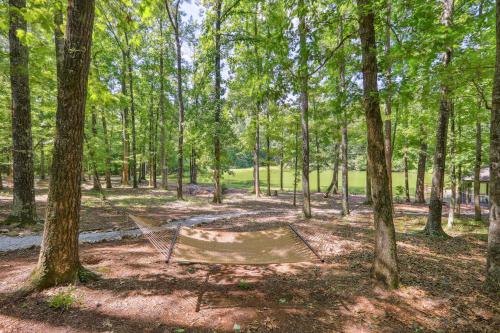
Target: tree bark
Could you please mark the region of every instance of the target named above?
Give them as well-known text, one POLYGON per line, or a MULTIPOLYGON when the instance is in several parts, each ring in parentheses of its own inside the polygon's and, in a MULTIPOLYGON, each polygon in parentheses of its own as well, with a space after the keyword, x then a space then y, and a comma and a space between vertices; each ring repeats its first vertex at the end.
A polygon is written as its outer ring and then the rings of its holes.
POLYGON ((319 193, 321 192, 320 177, 320 152, 318 134, 316 130, 315 136, 316 154, 316 163, 317 181, 317 192, 319 193))
POLYGON ((101 119, 103 131, 104 141, 106 154, 105 163, 105 174, 106 188, 108 189, 112 188, 111 177, 111 149, 107 128, 107 124, 106 119, 104 113, 101 114, 101 119))
POLYGON ((177 91, 178 117, 178 150, 177 155, 178 161, 177 184, 177 199, 183 200, 183 149, 184 127, 184 102, 183 97, 182 74, 182 53, 180 35, 180 15, 179 10, 180 0, 177 0, 174 10, 170 8, 169 1, 166 1, 166 7, 169 19, 173 29, 176 48, 176 69, 177 91))
POLYGON ((387 88, 387 92, 385 100, 385 141, 384 145, 385 149, 385 156, 389 181, 389 190, 392 198, 392 160, 393 150, 391 137, 392 133, 392 125, 391 121, 392 107, 392 96, 391 92, 392 86, 392 67, 390 58, 391 40, 391 0, 386 0, 386 13, 385 36, 384 51, 387 63, 387 67, 385 75, 387 88))
POLYGON ((456 205, 456 199, 457 195, 456 186, 457 183, 456 178, 456 165, 455 161, 456 155, 456 147, 455 138, 456 134, 455 127, 455 114, 454 105, 451 105, 450 112, 450 118, 451 122, 450 127, 450 161, 450 181, 451 193, 449 210, 448 215, 448 219, 447 228, 450 229, 453 227, 455 215, 456 205))
POLYGON ((60 86, 57 99, 56 128, 56 135, 55 139, 45 225, 38 264, 32 277, 35 288, 43 288, 57 284, 74 282, 79 279, 82 268, 79 260, 78 245, 78 237, 81 197, 81 189, 80 185, 82 166, 84 130, 84 118, 90 57, 91 42, 94 17, 94 0, 68 0, 66 35, 64 46, 64 58, 60 86))
MULTIPOLYGON (((88 145, 89 151, 93 172, 93 189, 98 191, 102 190, 98 174, 95 158, 95 154, 93 146, 89 143, 88 145)), ((94 140, 96 140, 97 134, 97 116, 95 111, 95 107, 91 107, 91 126, 92 136, 94 140)))
POLYGON ((266 184, 267 196, 271 196, 271 182, 270 165, 271 161, 270 154, 270 125, 269 106, 267 109, 266 115, 267 119, 266 130, 266 184))
MULTIPOLYGON (((155 173, 154 168, 154 143, 155 145, 154 138, 154 132, 155 124, 153 104, 152 98, 151 96, 151 101, 148 112, 149 120, 149 126, 148 149, 148 170, 149 178, 148 183, 149 187, 156 188, 154 173, 155 173)), ((152 97, 152 90, 151 95, 152 97)))
POLYGON ((17 35, 17 30, 27 31, 27 24, 22 12, 26 7, 26 0, 9 0, 9 33, 11 100, 12 112, 12 137, 13 147, 12 151, 13 161, 13 201, 11 213, 7 220, 14 222, 19 222, 27 224, 35 223, 37 219, 35 202, 33 148, 31 122, 30 88, 29 84, 28 47, 21 42, 17 35))
POLYGON ((488 284, 497 290, 500 290, 500 0, 496 0, 496 54, 495 71, 493 83, 492 104, 491 113, 490 136, 490 183, 489 189, 490 209, 488 239, 487 264, 487 280, 488 284))
POLYGON ((159 68, 160 72, 160 100, 159 104, 160 108, 160 156, 161 182, 161 186, 163 190, 168 190, 168 174, 166 154, 165 150, 166 136, 166 121, 164 81, 164 52, 163 29, 163 21, 160 16, 160 39, 161 43, 160 48, 160 64, 159 68))
POLYGON ((299 129, 299 123, 297 122, 295 130, 295 149, 294 170, 294 176, 293 205, 295 208, 296 204, 297 185, 298 183, 298 167, 299 149, 298 145, 299 129))
POLYGON ((256 197, 260 197, 260 138, 260 127, 259 118, 260 108, 260 104, 261 103, 257 102, 254 118, 255 124, 255 140, 253 152, 253 161, 254 163, 253 168, 254 168, 253 172, 254 192, 256 197))
POLYGON ((41 180, 45 180, 46 179, 45 162, 45 149, 43 141, 43 138, 40 142, 40 178, 41 180))
POLYGON ((406 149, 407 149, 405 146, 404 161, 404 170, 405 188, 405 199, 407 203, 410 203, 409 181, 408 168, 408 159, 406 149))
MULTIPOLYGON (((128 128, 129 128, 129 117, 128 115, 129 111, 128 106, 124 106, 121 115, 122 129, 123 151, 122 177, 122 185, 129 185, 129 181, 130 177, 129 172, 129 162, 130 144, 128 128)), ((122 52, 122 58, 121 85, 121 92, 124 97, 128 95, 126 83, 126 68, 127 59, 126 52, 122 52)))
POLYGON ((366 181, 365 185, 366 189, 365 188, 366 195, 366 199, 365 204, 369 205, 373 205, 372 194, 371 179, 368 166, 367 164, 366 175, 366 181))
POLYGON ((133 67, 131 55, 131 46, 129 42, 128 33, 125 33, 125 38, 127 47, 126 54, 128 74, 128 78, 130 98, 130 109, 132 128, 132 163, 131 168, 133 184, 133 188, 138 188, 137 169, 137 164, 136 141, 136 135, 135 112, 134 87, 133 80, 133 67))
MULTIPOLYGON (((342 121, 341 140, 341 144, 340 151, 341 149, 342 169, 342 215, 346 216, 350 214, 349 203, 348 171, 348 127, 347 110, 344 104, 343 96, 341 102, 342 121)), ((340 88, 342 92, 342 95, 346 93, 345 68, 345 56, 343 52, 343 45, 341 48, 341 57, 339 61, 339 70, 340 88)), ((340 28, 340 38, 343 39, 343 24, 341 21, 340 28)))
POLYGON ((299 35, 299 77, 300 93, 301 115, 302 141, 302 180, 303 202, 303 213, 305 218, 311 218, 310 194, 309 179, 309 123, 308 125, 309 108, 308 83, 309 85, 308 62, 309 54, 307 44, 307 37, 306 14, 307 8, 304 3, 304 0, 299 0, 298 5, 299 27, 298 25, 299 35))
POLYGON ((474 203, 475 221, 481 221, 480 193, 480 174, 482 159, 482 154, 481 147, 482 143, 481 134, 481 124, 479 118, 476 121, 476 144, 475 155, 474 178, 474 203))
MULTIPOLYGON (((436 145, 434 159, 433 173, 431 191, 431 195, 429 205, 429 213, 424 233, 431 236, 446 236, 442 226, 442 217, 443 195, 444 180, 448 126, 451 103, 450 98, 450 89, 447 83, 446 79, 442 79, 440 91, 440 106, 438 124, 436 136, 436 145)), ((451 26, 453 11, 453 0, 443 0, 443 12, 441 20, 442 25, 447 29, 451 26)), ((449 67, 452 55, 452 48, 448 46, 442 56, 442 63, 445 69, 449 67)))
POLYGON ((377 82, 377 64, 375 36, 373 4, 371 0, 357 0, 360 14, 360 26, 359 30, 362 50, 364 105, 367 124, 368 148, 368 163, 370 175, 378 175, 371 179, 375 230, 375 247, 374 260, 371 272, 373 278, 382 282, 387 288, 397 288, 399 284, 399 271, 397 258, 395 232, 392 215, 392 200, 389 189, 389 182, 385 157, 385 151, 383 131, 383 125, 380 113, 380 105, 377 82))
POLYGON ((419 153, 419 157, 417 169, 416 189, 415 194, 415 203, 425 203, 425 174, 426 170, 427 150, 427 142, 423 139, 422 139, 419 153))
POLYGON ((213 203, 219 204, 222 203, 222 190, 220 181, 221 179, 221 143, 220 141, 222 104, 221 95, 221 42, 222 0, 216 0, 215 7, 216 14, 215 29, 215 88, 214 86, 215 94, 215 109, 214 118, 215 122, 214 145, 214 190, 213 203))

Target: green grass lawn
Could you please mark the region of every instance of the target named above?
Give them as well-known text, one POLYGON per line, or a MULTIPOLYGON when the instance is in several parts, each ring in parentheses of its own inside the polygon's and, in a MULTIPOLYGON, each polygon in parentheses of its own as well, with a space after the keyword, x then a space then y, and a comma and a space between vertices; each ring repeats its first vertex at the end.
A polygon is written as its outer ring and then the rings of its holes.
MULTIPOLYGON (((244 169, 232 169, 230 173, 223 174, 223 184, 228 188, 252 189, 253 168, 246 168, 244 169)), ((355 194, 361 194, 365 192, 366 175, 365 171, 349 171, 349 192, 355 194)), ((320 173, 320 183, 321 191, 326 191, 331 181, 333 172, 330 170, 325 170, 320 173)), ((278 166, 271 167, 271 185, 272 189, 279 189, 280 175, 278 166)), ((285 190, 293 190, 293 170, 287 169, 284 172, 284 183, 283 185, 285 190)), ((393 172, 393 186, 395 195, 397 186, 404 186, 404 174, 401 172, 393 172)), ((415 191, 416 175, 416 171, 410 171, 409 175, 410 195, 413 196, 415 191)), ((310 187, 312 191, 317 191, 317 174, 315 171, 310 174, 310 187)), ((266 185, 266 167, 260 167, 261 186, 263 189, 266 185)), ((430 184, 431 180, 431 174, 426 174, 426 184, 430 184)), ((205 176, 201 180, 208 183, 212 180, 205 176)), ((341 186, 342 182, 339 172, 339 186, 341 186)), ((301 191, 301 182, 299 179, 298 188, 301 191)))

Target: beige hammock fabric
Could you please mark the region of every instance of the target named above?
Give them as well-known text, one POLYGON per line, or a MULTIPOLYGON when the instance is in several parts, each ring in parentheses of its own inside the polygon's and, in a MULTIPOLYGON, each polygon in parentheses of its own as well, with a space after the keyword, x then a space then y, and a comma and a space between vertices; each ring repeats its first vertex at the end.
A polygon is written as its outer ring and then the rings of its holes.
POLYGON ((222 264, 245 264, 251 265, 306 262, 318 262, 320 259, 291 226, 260 231, 238 232, 231 232, 220 230, 208 230, 183 227, 176 230, 174 225, 163 225, 150 219, 129 214, 128 216, 141 230, 144 235, 159 252, 170 262, 222 264))
POLYGON ((185 228, 180 228, 173 250, 171 260, 175 262, 194 263, 229 264, 249 264, 249 265, 305 262, 318 261, 316 256, 290 227, 281 227, 269 230, 245 232, 231 232, 215 230, 208 230, 185 228))

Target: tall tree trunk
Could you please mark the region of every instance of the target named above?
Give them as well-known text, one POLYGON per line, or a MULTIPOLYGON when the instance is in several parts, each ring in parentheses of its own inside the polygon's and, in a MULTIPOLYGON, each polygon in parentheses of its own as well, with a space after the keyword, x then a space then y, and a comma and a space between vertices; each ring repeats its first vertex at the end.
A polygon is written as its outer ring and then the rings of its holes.
POLYGON ((425 174, 426 170, 427 150, 427 142, 423 139, 422 139, 419 153, 419 157, 417 169, 416 189, 415 194, 415 203, 425 203, 425 174))
POLYGON ((255 140, 253 152, 253 184, 255 196, 258 197, 260 196, 260 138, 260 123, 259 119, 260 107, 260 102, 257 102, 254 118, 255 122, 255 140))
POLYGON ((450 183, 451 190, 450 203, 448 215, 448 219, 447 228, 450 229, 453 227, 455 215, 457 191, 456 190, 456 166, 455 162, 456 154, 456 147, 455 138, 456 134, 455 127, 455 113, 454 106, 452 103, 450 110, 450 118, 451 122, 450 127, 450 160, 450 183))
POLYGON ((130 109, 132 128, 132 163, 131 168, 133 184, 133 188, 138 188, 137 169, 137 163, 136 140, 136 135, 135 112, 134 87, 133 80, 133 66, 132 62, 131 47, 128 36, 128 33, 125 33, 125 37, 127 48, 126 55, 127 59, 128 77, 129 88, 130 98, 130 109))
POLYGON ((284 175, 284 141, 283 143, 284 138, 282 137, 281 147, 280 160, 280 191, 283 191, 284 189, 283 185, 284 175))
MULTIPOLYGON (((442 79, 440 91, 440 105, 438 125, 437 129, 432 182, 431 191, 431 195, 429 205, 429 213, 427 222, 424 231, 427 235, 436 236, 444 236, 446 235, 442 228, 442 216, 443 194, 446 153, 448 124, 451 104, 450 97, 450 89, 447 83, 447 79, 442 79)), ((443 12, 441 20, 442 25, 447 29, 451 26, 454 0, 443 0, 443 12)), ((443 67, 448 68, 451 61, 452 53, 452 48, 447 46, 442 57, 443 67)))
POLYGON ((45 149, 43 140, 41 140, 40 143, 40 179, 45 181, 46 177, 45 172, 46 174, 45 167, 45 149))
POLYGON ((222 190, 220 181, 221 179, 221 134, 221 114, 222 110, 221 89, 221 42, 222 0, 216 0, 215 8, 216 12, 215 31, 215 88, 215 112, 214 117, 215 123, 214 146, 214 191, 213 202, 218 204, 222 202, 222 190))
POLYGON ((410 203, 410 197, 409 184, 408 165, 408 158, 406 150, 407 149, 405 146, 404 159, 404 170, 405 188, 405 199, 407 203, 410 203))
POLYGON ((298 25, 299 35, 299 80, 300 92, 301 114, 302 142, 302 180, 303 202, 303 213, 305 218, 311 218, 309 175, 309 129, 308 118, 309 114, 308 87, 309 82, 308 65, 308 61, 309 55, 307 43, 307 35, 306 16, 307 8, 304 3, 304 0, 299 0, 298 5, 299 27, 298 25))
POLYGON ((458 164, 457 186, 458 191, 457 196, 456 216, 459 218, 460 218, 461 214, 462 196, 463 192, 462 173, 462 168, 461 164, 458 164))
MULTIPOLYGON (((349 203, 348 170, 348 127, 347 110, 343 99, 342 97, 341 104, 342 119, 341 142, 341 149, 342 167, 342 215, 346 216, 350 214, 349 203)), ((341 57, 339 63, 339 70, 340 88, 343 95, 346 91, 345 70, 345 60, 342 45, 341 52, 341 57)), ((343 23, 340 23, 340 38, 343 39, 343 23)))
POLYGON ((299 149, 298 145, 299 129, 299 123, 297 122, 295 130, 295 151, 294 168, 294 172, 293 201, 293 205, 295 208, 296 204, 297 189, 298 179, 298 169, 299 149))
MULTIPOLYGON (((95 158, 95 154, 93 146, 89 143, 88 145, 89 151, 93 172, 92 179, 93 177, 93 189, 96 190, 101 190, 101 186, 98 174, 95 158)), ((96 140, 97 136, 97 116, 94 107, 91 107, 91 128, 93 140, 96 140)))
POLYGON ((316 154, 316 162, 317 180, 317 192, 319 193, 321 192, 320 179, 320 152, 318 134, 316 130, 315 136, 316 154))
POLYGON ((474 201, 475 221, 481 221, 480 193, 480 174, 482 159, 482 154, 481 147, 482 143, 481 134, 481 124, 478 116, 476 122, 476 144, 475 155, 474 178, 474 201))
POLYGON ((155 187, 154 180, 154 143, 155 145, 154 138, 154 130, 155 126, 154 111, 153 107, 152 90, 151 93, 151 101, 148 112, 149 119, 148 152, 148 170, 149 178, 148 183, 149 187, 155 187))
POLYGON ((169 19, 173 29, 176 48, 176 69, 177 91, 178 117, 178 150, 177 155, 178 161, 177 184, 177 199, 183 199, 183 149, 184 127, 184 102, 183 97, 182 74, 182 55, 180 35, 180 15, 179 10, 180 0, 178 0, 172 9, 171 9, 168 1, 166 1, 166 7, 169 19))
POLYGON ((168 174, 166 154, 165 148, 166 138, 166 117, 165 102, 164 79, 164 52, 163 29, 163 21, 160 16, 160 39, 161 43, 160 48, 160 64, 159 68, 160 72, 160 94, 159 98, 160 100, 159 104, 160 108, 159 110, 160 114, 160 159, 161 179, 162 177, 161 185, 162 189, 168 190, 168 174))
POLYGON ((385 101, 385 141, 384 145, 385 149, 385 157, 387 168, 389 183, 389 190, 392 198, 392 152, 393 150, 391 137, 392 131, 391 117, 392 111, 392 95, 391 91, 392 87, 392 67, 390 58, 391 40, 391 0, 386 0, 386 13, 385 36, 384 51, 387 63, 387 67, 385 75, 387 90, 385 101))
POLYGON ((344 119, 344 123, 342 129, 341 153, 342 165, 342 215, 345 216, 350 214, 349 206, 348 179, 348 150, 347 143, 348 145, 347 138, 347 121, 348 120, 344 119))
POLYGON ((492 99, 490 134, 490 190, 489 194, 490 204, 490 208, 488 240, 487 265, 487 282, 497 290, 500 290, 500 0, 496 0, 496 57, 492 99))
POLYGON ((383 125, 380 113, 380 106, 377 82, 377 64, 375 36, 373 4, 371 0, 357 0, 360 14, 360 35, 362 51, 364 103, 365 114, 367 123, 368 149, 368 163, 370 175, 379 175, 371 179, 375 230, 375 249, 373 266, 371 271, 372 277, 381 282, 389 288, 397 288, 399 284, 399 271, 397 258, 395 232, 392 214, 392 200, 389 189, 389 182, 385 157, 383 125))
POLYGON ((271 184, 270 165, 271 161, 270 154, 271 156, 270 147, 270 127, 269 106, 267 109, 266 115, 267 119, 266 130, 266 184, 267 196, 271 196, 271 184))
POLYGON ((10 64, 11 100, 12 112, 12 137, 13 147, 12 151, 13 161, 13 199, 12 210, 8 220, 15 222, 19 222, 29 224, 33 223, 37 220, 35 203, 34 178, 33 146, 32 139, 30 94, 29 79, 28 56, 28 47, 21 42, 17 35, 17 30, 27 31, 27 24, 22 13, 26 6, 26 0, 9 0, 9 30, 10 64))
MULTIPOLYGON (((129 181, 130 177, 129 172, 129 155, 130 151, 129 130, 128 132, 129 124, 129 117, 128 115, 129 111, 128 106, 124 106, 121 113, 122 130, 123 150, 122 176, 121 185, 129 185, 129 181)), ((120 80, 121 88, 121 92, 124 97, 128 95, 126 83, 126 77, 127 59, 126 52, 122 52, 122 61, 121 82, 120 80)))
POLYGON ((101 120, 102 124, 104 141, 106 154, 105 163, 105 174, 106 188, 108 189, 112 188, 111 177, 111 149, 110 142, 107 129, 107 124, 106 119, 104 113, 102 113, 101 116, 101 120))
POLYGON ((84 118, 91 45, 92 31, 94 16, 94 0, 68 0, 68 6, 66 32, 64 47, 64 58, 60 86, 57 99, 56 130, 47 207, 46 218, 38 265, 32 277, 34 285, 38 288, 42 288, 63 283, 71 283, 78 279, 82 268, 79 260, 78 245, 78 237, 81 197, 81 189, 80 185, 82 165, 84 129, 84 118))
POLYGON ((197 157, 195 149, 192 147, 191 159, 192 161, 190 173, 190 183, 193 184, 197 184, 197 166, 196 157, 197 157))

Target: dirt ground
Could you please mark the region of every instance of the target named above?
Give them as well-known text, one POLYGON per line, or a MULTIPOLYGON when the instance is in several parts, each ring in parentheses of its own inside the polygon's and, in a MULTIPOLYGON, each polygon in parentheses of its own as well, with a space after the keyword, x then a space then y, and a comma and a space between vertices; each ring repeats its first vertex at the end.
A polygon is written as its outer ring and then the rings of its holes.
MULTIPOLYGON (((311 263, 257 266, 239 266, 166 264, 164 259, 145 238, 80 245, 81 262, 88 268, 100 274, 102 279, 90 283, 54 288, 15 300, 11 295, 29 275, 37 261, 38 248, 0 253, 0 332, 321 332, 500 332, 500 295, 487 290, 483 287, 486 246, 486 223, 473 223, 467 216, 473 214, 470 207, 462 209, 466 217, 458 220, 448 239, 430 239, 418 233, 425 223, 426 205, 395 204, 398 253, 401 275, 401 289, 394 291, 385 291, 370 280, 370 267, 373 255, 373 223, 369 206, 363 205, 363 197, 351 196, 352 215, 346 218, 341 218, 339 196, 325 200, 320 193, 313 196, 313 219, 302 220, 300 206, 293 207, 291 193, 281 193, 276 197, 258 199, 241 191, 229 191, 222 206, 209 204, 210 194, 202 191, 183 202, 173 201, 173 192, 142 188, 138 190, 116 188, 107 194, 114 206, 106 206, 99 202, 97 194, 85 188, 82 209, 82 230, 129 228, 134 226, 124 219, 122 209, 166 223, 172 220, 194 215, 232 211, 266 211, 259 214, 221 220, 199 227, 240 231, 270 228, 283 223, 293 223, 325 260, 324 265, 311 263), (69 293, 74 300, 67 309, 54 309, 49 301, 62 292, 69 293)), ((9 193, 4 191, 0 197, 0 219, 8 214, 9 193)), ((15 226, 8 231, 15 234, 40 232, 35 228, 27 231, 15 226)), ((39 188, 37 198, 42 213, 46 190, 39 188)))

